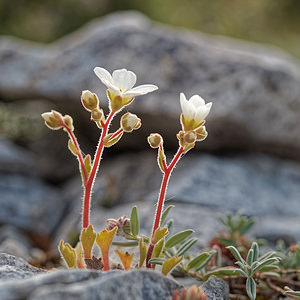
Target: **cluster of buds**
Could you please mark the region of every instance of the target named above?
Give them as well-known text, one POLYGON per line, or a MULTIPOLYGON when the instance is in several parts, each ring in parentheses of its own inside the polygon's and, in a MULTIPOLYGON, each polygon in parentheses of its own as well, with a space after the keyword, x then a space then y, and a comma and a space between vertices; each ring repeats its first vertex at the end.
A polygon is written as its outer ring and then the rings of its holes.
POLYGON ((174 294, 173 295, 173 300, 207 300, 207 295, 206 295, 201 287, 198 288, 196 285, 193 285, 189 287, 184 287, 180 293, 179 290, 175 290, 174 294))
POLYGON ((198 95, 193 95, 188 101, 185 96, 182 92, 180 95, 180 101, 182 112, 180 119, 182 127, 182 130, 177 134, 177 138, 179 141, 179 145, 183 148, 185 153, 194 147, 197 141, 202 141, 206 138, 208 134, 204 125, 205 123, 205 119, 209 113, 212 105, 212 103, 205 104, 205 101, 198 95))
POLYGON ((111 230, 116 227, 117 227, 116 235, 125 237, 129 235, 131 230, 130 223, 130 219, 125 216, 127 215, 124 215, 117 220, 115 219, 107 219, 107 222, 108 224, 106 228, 107 230, 111 230))
POLYGON ((83 90, 81 97, 81 101, 83 106, 87 111, 91 113, 91 120, 95 122, 101 129, 102 125, 105 121, 103 110, 99 108, 99 102, 98 98, 96 94, 89 91, 90 90, 85 90, 84 92, 83 90))
POLYGON ((45 125, 49 128, 53 130, 58 130, 62 128, 66 131, 69 129, 71 131, 73 131, 74 130, 72 118, 68 115, 63 116, 63 115, 58 112, 54 110, 51 110, 51 112, 47 112, 42 114, 42 116, 45 121, 45 125))

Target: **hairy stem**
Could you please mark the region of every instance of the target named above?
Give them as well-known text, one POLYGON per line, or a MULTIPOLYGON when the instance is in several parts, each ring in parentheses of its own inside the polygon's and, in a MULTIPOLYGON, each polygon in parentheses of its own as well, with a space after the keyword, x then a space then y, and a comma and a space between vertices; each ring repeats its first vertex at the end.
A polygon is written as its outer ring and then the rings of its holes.
POLYGON ((78 152, 77 157, 81 166, 81 167, 83 174, 84 184, 86 183, 88 178, 84 163, 84 162, 81 149, 80 148, 77 140, 72 130, 65 125, 64 126, 64 127, 67 131, 72 141, 76 148, 77 152, 78 152))
MULTIPOLYGON (((180 147, 177 152, 170 164, 165 170, 161 186, 160 192, 156 209, 154 223, 153 225, 151 237, 153 237, 156 230, 160 225, 161 217, 163 209, 168 182, 171 174, 175 166, 181 157, 183 153, 183 147, 180 147)), ((148 269, 152 266, 148 263, 151 258, 154 247, 152 243, 150 243, 147 254, 146 265, 148 269)))
POLYGON ((82 226, 83 228, 87 228, 89 224, 90 207, 91 197, 92 190, 97 172, 99 168, 100 162, 104 147, 104 139, 107 135, 108 129, 111 121, 115 113, 116 112, 110 112, 110 113, 107 119, 103 125, 101 136, 99 141, 93 162, 90 174, 86 182, 84 194, 83 207, 82 222, 82 226))

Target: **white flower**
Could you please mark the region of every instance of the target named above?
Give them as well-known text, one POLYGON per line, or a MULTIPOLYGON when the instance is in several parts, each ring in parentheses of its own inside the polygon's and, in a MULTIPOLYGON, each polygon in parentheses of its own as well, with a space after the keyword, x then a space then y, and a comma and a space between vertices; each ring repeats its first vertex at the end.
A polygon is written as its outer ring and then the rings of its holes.
POLYGON ((205 119, 209 113, 211 108, 212 104, 211 102, 206 104, 204 100, 198 95, 196 95, 192 96, 188 101, 185 96, 182 92, 180 95, 180 101, 182 112, 182 116, 181 120, 185 131, 192 130, 198 128, 205 119))
POLYGON ((115 103, 111 103, 111 107, 112 106, 116 105, 115 111, 128 104, 132 101, 135 96, 144 95, 150 92, 152 92, 158 89, 158 87, 151 84, 147 84, 139 86, 133 88, 136 82, 136 75, 131 71, 124 69, 115 70, 111 75, 105 68, 97 67, 93 69, 95 73, 101 81, 107 88, 109 97, 112 102, 117 98, 122 100, 120 104, 115 103))

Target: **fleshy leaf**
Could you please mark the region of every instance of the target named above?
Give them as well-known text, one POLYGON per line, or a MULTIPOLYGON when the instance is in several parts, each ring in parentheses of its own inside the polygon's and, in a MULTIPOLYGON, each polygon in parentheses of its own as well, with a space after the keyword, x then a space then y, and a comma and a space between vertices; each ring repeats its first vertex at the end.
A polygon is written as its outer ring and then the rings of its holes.
POLYGON ((255 300, 256 298, 256 284, 253 278, 249 277, 248 279, 247 277, 246 284, 246 290, 248 295, 251 300, 255 300))
POLYGON ((182 231, 176 234, 167 240, 165 247, 167 248, 171 248, 176 245, 180 243, 185 239, 191 234, 195 231, 191 229, 187 229, 189 230, 182 231))
POLYGON ((80 242, 78 242, 75 248, 76 255, 76 259, 77 267, 81 269, 85 269, 84 264, 82 260, 82 246, 80 242))
POLYGON ((77 149, 75 145, 74 144, 70 138, 68 142, 68 147, 71 153, 76 156, 79 154, 77 149))
POLYGON ((153 251, 152 258, 157 258, 159 257, 164 246, 165 241, 163 237, 155 246, 153 251))
POLYGON ((181 245, 178 249, 176 255, 180 256, 187 252, 198 240, 196 238, 192 238, 190 239, 181 245))
POLYGON ((169 205, 164 211, 161 218, 160 225, 162 226, 170 211, 173 207, 176 207, 173 205, 169 205))
POLYGON ((84 159, 84 163, 87 175, 88 176, 89 176, 91 169, 91 158, 90 154, 87 154, 84 159))
POLYGON ((155 264, 162 265, 164 263, 164 259, 162 258, 152 258, 149 260, 149 264, 155 264))
POLYGON ((59 251, 61 255, 64 259, 66 263, 69 268, 76 268, 76 252, 74 248, 68 243, 66 243, 64 244, 63 240, 61 240, 59 246, 59 251))
POLYGON ((137 236, 139 232, 139 222, 138 218, 137 207, 135 206, 132 208, 130 220, 131 232, 133 236, 137 236))
POLYGON ((90 224, 87 228, 83 228, 81 232, 80 239, 83 249, 85 258, 91 258, 92 247, 93 247, 96 237, 96 233, 94 230, 92 225, 90 224))
POLYGON ((136 246, 138 245, 138 241, 134 240, 132 241, 120 241, 112 242, 112 245, 122 247, 131 247, 136 246))
POLYGON ((134 253, 130 254, 127 252, 125 252, 125 253, 119 250, 115 250, 115 251, 118 255, 119 256, 121 261, 123 265, 125 270, 129 270, 131 266, 132 261, 134 256, 134 253))
POLYGON ((188 270, 193 269, 191 268, 196 268, 202 264, 210 255, 210 253, 209 252, 205 252, 203 253, 202 253, 189 262, 188 266, 187 267, 188 270))
POLYGON ((165 261, 162 266, 162 274, 166 275, 171 271, 182 261, 183 257, 184 256, 177 257, 179 256, 176 256, 166 260, 165 261))
POLYGON ((119 227, 115 227, 111 230, 109 230, 105 229, 99 233, 97 233, 96 239, 96 243, 97 243, 101 250, 102 255, 102 259, 104 266, 103 270, 105 271, 109 270, 109 249, 112 243, 112 241, 118 228, 119 227))
POLYGON ((152 243, 155 244, 158 242, 164 237, 168 234, 168 229, 164 227, 165 228, 162 228, 158 227, 155 232, 154 235, 151 240, 152 243))
POLYGON ((139 262, 139 268, 141 268, 142 267, 145 260, 146 259, 147 251, 146 245, 143 239, 144 238, 140 238, 139 243, 139 251, 140 255, 139 262))
POLYGON ((114 137, 113 136, 114 133, 108 134, 104 139, 104 145, 105 147, 109 147, 117 143, 121 138, 123 134, 123 131, 122 131, 119 133, 114 137))

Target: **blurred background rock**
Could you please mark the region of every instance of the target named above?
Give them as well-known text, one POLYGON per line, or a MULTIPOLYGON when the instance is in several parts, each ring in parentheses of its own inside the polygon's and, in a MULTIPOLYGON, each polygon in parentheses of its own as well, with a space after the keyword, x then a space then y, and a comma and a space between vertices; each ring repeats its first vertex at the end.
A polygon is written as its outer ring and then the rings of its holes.
POLYGON ((105 151, 103 165, 96 183, 93 203, 92 218, 99 231, 104 226, 106 217, 116 217, 129 212, 133 202, 139 202, 144 219, 143 228, 150 230, 152 217, 148 212, 154 205, 159 189, 161 176, 156 163, 156 153, 147 146, 146 138, 150 132, 157 131, 164 136, 166 149, 170 160, 177 146, 176 134, 179 129, 179 93, 183 92, 189 97, 196 93, 215 103, 207 121, 208 139, 183 158, 175 171, 169 187, 168 200, 177 204, 173 217, 179 219, 178 231, 194 225, 204 245, 218 227, 216 216, 227 211, 236 212, 242 209, 245 214, 258 217, 258 224, 253 234, 275 241, 283 236, 289 241, 300 240, 300 69, 298 59, 300 55, 300 2, 296 0, 190 1, 168 0, 131 1, 69 0, 42 1, 36 0, 0 0, 0 110, 0 179, 0 224, 0 250, 28 258, 44 257, 37 249, 55 249, 58 238, 75 239, 80 226, 81 190, 77 162, 66 148, 67 138, 63 132, 50 132, 43 124, 40 114, 53 108, 72 116, 75 122, 75 129, 85 153, 94 153, 99 133, 80 104, 81 90, 89 89, 98 93, 102 106, 106 108, 105 89, 92 71, 95 66, 102 66, 110 71, 124 67, 137 73, 138 84, 153 83, 160 87, 158 92, 136 99, 128 110, 142 118, 143 125, 140 130, 124 137, 119 144, 105 151), (195 217, 196 206, 199 210, 199 218, 195 217), (23 256, 19 251, 26 247, 23 256), (114 208, 107 211, 102 206, 114 208))

